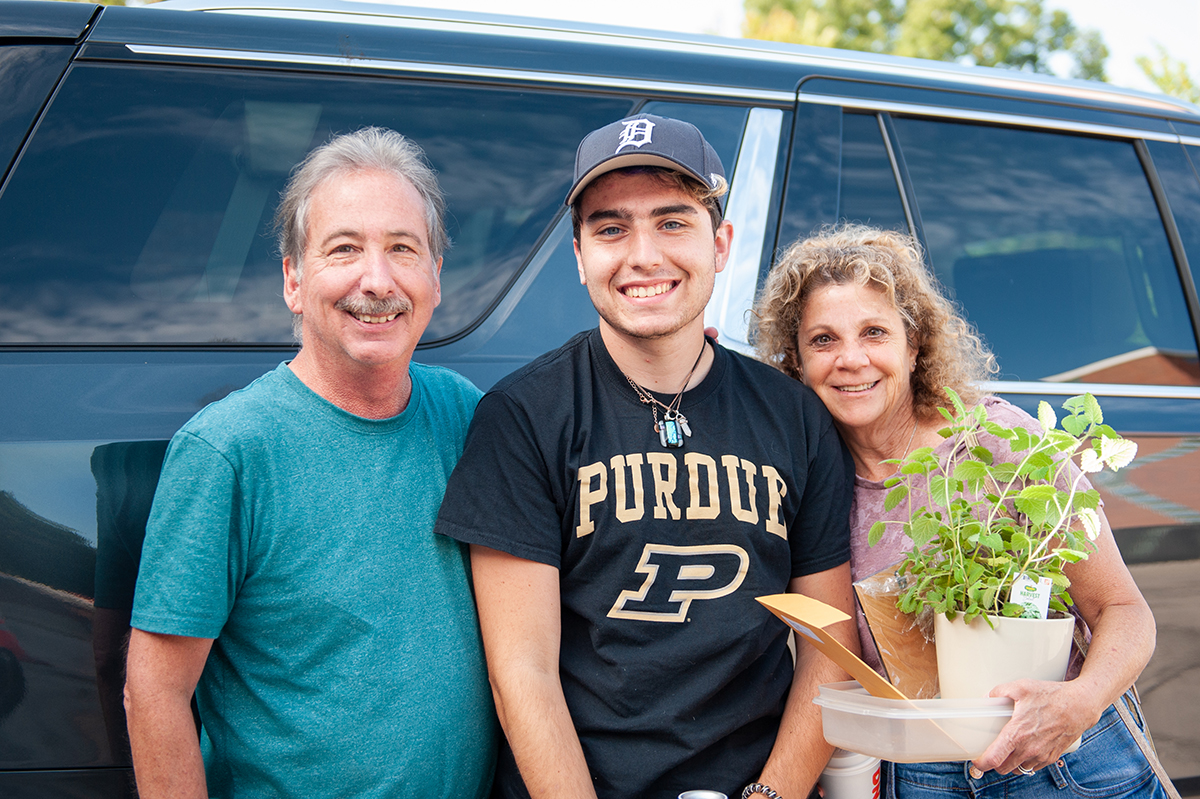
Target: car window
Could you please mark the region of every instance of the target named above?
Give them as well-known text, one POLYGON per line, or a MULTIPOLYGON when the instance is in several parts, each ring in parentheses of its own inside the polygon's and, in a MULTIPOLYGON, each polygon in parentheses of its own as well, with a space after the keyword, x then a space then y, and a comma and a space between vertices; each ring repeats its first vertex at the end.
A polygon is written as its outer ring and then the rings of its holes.
POLYGON ((0 343, 75 344, 290 344, 292 318, 282 300, 282 277, 270 225, 279 194, 294 163, 333 135, 368 125, 390 126, 421 144, 437 172, 449 202, 447 225, 453 243, 442 268, 442 299, 423 340, 445 339, 472 326, 506 287, 561 206, 572 175, 575 146, 586 132, 628 112, 632 101, 575 94, 420 84, 385 79, 90 64, 73 66, 0 198, 0 343))
POLYGON ((717 153, 730 180, 734 169, 749 109, 744 107, 658 101, 653 101, 645 104, 639 111, 682 120, 692 123, 698 128, 717 153))
POLYGON ((1200 181, 1195 166, 1200 156, 1200 148, 1165 142, 1146 142, 1167 196, 1168 201, 1185 250, 1194 284, 1200 284, 1200 181))
POLYGON ((993 349, 1006 380, 1188 385, 1200 385, 1195 341, 1181 285, 1159 213, 1133 144, 1126 141, 950 122, 897 118, 894 124, 918 205, 931 264, 993 349))
POLYGON ((66 45, 13 45, 0 47, 0 109, 4 109, 0 116, 0 181, 6 171, 54 84, 66 67, 74 48, 66 45))
POLYGON ((877 115, 801 103, 797 110, 794 139, 778 247, 785 249, 798 239, 809 235, 822 226, 847 221, 907 231, 907 223, 899 191, 877 115))
POLYGON ((891 161, 888 156, 878 116, 872 115, 848 113, 843 116, 841 167, 841 178, 838 208, 838 220, 861 223, 888 229, 909 231, 891 161))

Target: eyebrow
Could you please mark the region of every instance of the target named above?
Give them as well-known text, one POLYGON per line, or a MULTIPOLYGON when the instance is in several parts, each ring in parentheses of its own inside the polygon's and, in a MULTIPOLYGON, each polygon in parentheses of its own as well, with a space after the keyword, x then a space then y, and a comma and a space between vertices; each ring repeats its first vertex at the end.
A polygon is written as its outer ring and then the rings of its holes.
POLYGON ((629 221, 633 218, 629 212, 615 209, 603 209, 592 212, 585 221, 590 224, 605 220, 613 220, 629 221))
MULTIPOLYGON (((882 317, 870 317, 860 321, 860 327, 886 327, 892 330, 895 329, 890 322, 882 317)), ((835 326, 827 323, 823 323, 806 326, 801 324, 797 328, 797 333, 811 333, 823 331, 831 331, 835 329, 835 326)))
MULTIPOLYGON (((323 248, 327 246, 336 239, 344 237, 354 239, 362 238, 363 235, 361 231, 354 229, 340 229, 331 233, 317 245, 323 248)), ((423 243, 421 236, 416 233, 405 230, 397 230, 386 233, 388 237, 393 239, 398 238, 409 239, 418 243, 423 243)))
MULTIPOLYGON (((605 220, 613 219, 627 222, 633 220, 633 214, 624 209, 601 209, 590 213, 585 222, 591 224, 605 220)), ((698 216, 699 212, 694 206, 684 203, 659 207, 651 210, 649 216, 654 217, 686 215, 692 217, 698 216)))
POLYGON ((694 206, 687 204, 676 204, 678 205, 665 206, 654 209, 650 214, 656 217, 660 216, 679 215, 698 216, 699 212, 694 206))

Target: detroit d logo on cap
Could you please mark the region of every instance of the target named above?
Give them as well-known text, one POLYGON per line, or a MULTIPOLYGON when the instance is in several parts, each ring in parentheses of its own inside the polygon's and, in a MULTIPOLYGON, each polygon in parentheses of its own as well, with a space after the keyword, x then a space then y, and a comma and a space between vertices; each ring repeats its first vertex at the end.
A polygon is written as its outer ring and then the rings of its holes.
POLYGON ((618 153, 626 146, 640 147, 651 142, 651 133, 656 123, 645 119, 636 119, 623 122, 623 128, 619 137, 618 146, 614 152, 618 153))

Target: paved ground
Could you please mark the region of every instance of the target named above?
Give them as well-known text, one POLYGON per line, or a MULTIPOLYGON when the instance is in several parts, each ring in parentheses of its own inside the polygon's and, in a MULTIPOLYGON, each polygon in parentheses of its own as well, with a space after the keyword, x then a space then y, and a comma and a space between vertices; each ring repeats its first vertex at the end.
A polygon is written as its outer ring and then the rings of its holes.
POLYGON ((1154 612, 1158 634, 1158 645, 1154 656, 1138 682, 1144 708, 1160 758, 1172 779, 1200 777, 1200 587, 1195 580, 1200 561, 1174 561, 1130 566, 1130 570, 1154 612))

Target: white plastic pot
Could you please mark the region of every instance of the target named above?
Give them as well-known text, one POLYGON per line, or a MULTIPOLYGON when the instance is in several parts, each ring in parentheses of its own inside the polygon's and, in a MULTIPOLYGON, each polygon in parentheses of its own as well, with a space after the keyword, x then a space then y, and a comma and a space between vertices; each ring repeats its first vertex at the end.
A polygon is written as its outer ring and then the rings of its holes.
POLYGON ((986 698, 994 686, 1022 678, 1061 682, 1065 677, 1070 655, 1074 625, 1073 617, 1057 619, 1037 619, 990 617, 995 629, 983 618, 976 618, 968 626, 960 613, 952 622, 938 613, 934 628, 941 698, 986 698))

